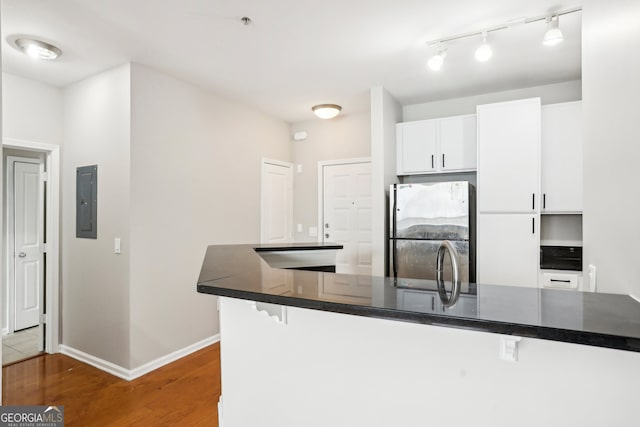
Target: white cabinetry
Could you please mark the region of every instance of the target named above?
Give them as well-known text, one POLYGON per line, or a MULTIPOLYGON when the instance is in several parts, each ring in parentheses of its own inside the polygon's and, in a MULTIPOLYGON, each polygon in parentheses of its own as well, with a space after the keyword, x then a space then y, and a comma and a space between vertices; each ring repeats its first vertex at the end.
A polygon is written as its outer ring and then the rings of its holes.
POLYGON ((438 123, 435 119, 415 122, 397 124, 397 165, 398 175, 431 172, 436 170, 437 143, 438 137, 438 123))
POLYGON ((504 285, 536 287, 538 275, 539 257, 539 215, 529 214, 506 214, 482 214, 478 216, 478 242, 477 246, 478 282, 484 284, 500 284, 504 285))
POLYGON ((477 110, 478 130, 478 196, 477 275, 478 283, 536 287, 538 282, 538 265, 540 218, 539 175, 540 165, 540 102, 538 98, 478 106, 477 110))
POLYGON ((582 118, 581 101, 565 103, 542 106, 541 172, 542 208, 543 213, 582 213, 582 139, 582 118))
POLYGON ((397 124, 397 175, 401 175, 471 171, 476 169, 476 121, 475 114, 445 118, 403 123, 397 124))
POLYGON ((522 213, 534 212, 538 206, 539 167, 540 137, 540 102, 538 98, 478 106, 478 212, 499 212, 522 213))

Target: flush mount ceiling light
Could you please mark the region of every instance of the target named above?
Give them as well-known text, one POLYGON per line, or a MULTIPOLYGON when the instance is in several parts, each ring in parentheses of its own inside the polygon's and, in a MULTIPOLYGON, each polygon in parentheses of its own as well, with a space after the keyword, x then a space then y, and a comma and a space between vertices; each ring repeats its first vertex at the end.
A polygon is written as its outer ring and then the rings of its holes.
POLYGON ((22 52, 35 59, 54 60, 60 56, 62 52, 59 48, 51 44, 39 40, 27 38, 16 38, 12 41, 15 47, 22 52))
POLYGON ((320 105, 312 106, 312 110, 317 117, 324 119, 330 119, 336 117, 340 112, 342 108, 341 106, 334 104, 318 104, 320 105))
POLYGON ((442 48, 441 45, 438 50, 438 53, 432 57, 428 60, 427 64, 430 69, 434 71, 438 71, 442 68, 446 54, 446 48, 442 48))
POLYGON ((544 36, 543 44, 547 46, 552 46, 557 44, 563 41, 563 36, 562 32, 559 28, 559 16, 557 15, 546 17, 547 30, 544 36))
POLYGON ((482 44, 476 49, 475 54, 475 58, 480 62, 486 62, 491 58, 492 54, 492 50, 491 46, 487 42, 487 36, 488 34, 486 30, 482 34, 482 44))

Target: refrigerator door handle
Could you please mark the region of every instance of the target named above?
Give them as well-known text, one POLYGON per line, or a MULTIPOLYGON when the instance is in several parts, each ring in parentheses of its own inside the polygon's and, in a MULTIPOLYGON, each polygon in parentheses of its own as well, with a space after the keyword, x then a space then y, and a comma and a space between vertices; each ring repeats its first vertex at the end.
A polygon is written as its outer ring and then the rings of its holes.
POLYGON ((393 198, 392 221, 392 267, 393 277, 397 279, 397 243, 396 239, 397 235, 396 221, 397 215, 396 216, 397 208, 397 187, 394 183, 393 188, 393 198))

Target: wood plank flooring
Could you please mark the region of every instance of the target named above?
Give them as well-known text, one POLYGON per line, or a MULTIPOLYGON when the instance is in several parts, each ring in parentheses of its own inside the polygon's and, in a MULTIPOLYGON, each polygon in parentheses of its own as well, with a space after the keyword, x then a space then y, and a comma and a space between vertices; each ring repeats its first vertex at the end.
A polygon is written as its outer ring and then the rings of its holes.
POLYGON ((130 382, 120 379, 91 366, 59 354, 42 356, 3 368, 3 405, 64 405, 65 426, 218 426, 217 405, 221 390, 220 377, 220 345, 217 343, 130 382))

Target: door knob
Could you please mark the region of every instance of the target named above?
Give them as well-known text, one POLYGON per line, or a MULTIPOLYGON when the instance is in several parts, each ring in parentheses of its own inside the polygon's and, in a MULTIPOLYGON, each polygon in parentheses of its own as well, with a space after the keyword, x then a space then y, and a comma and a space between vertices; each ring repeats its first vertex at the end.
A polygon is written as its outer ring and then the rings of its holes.
POLYGON ((329 228, 329 223, 325 223, 325 228, 329 229, 327 228, 329 228))
POLYGON ((325 238, 329 238, 330 237, 329 233, 326 233, 325 236, 325 238))
POLYGON ((26 253, 25 252, 21 252, 17 255, 22 258, 26 257, 26 253))

